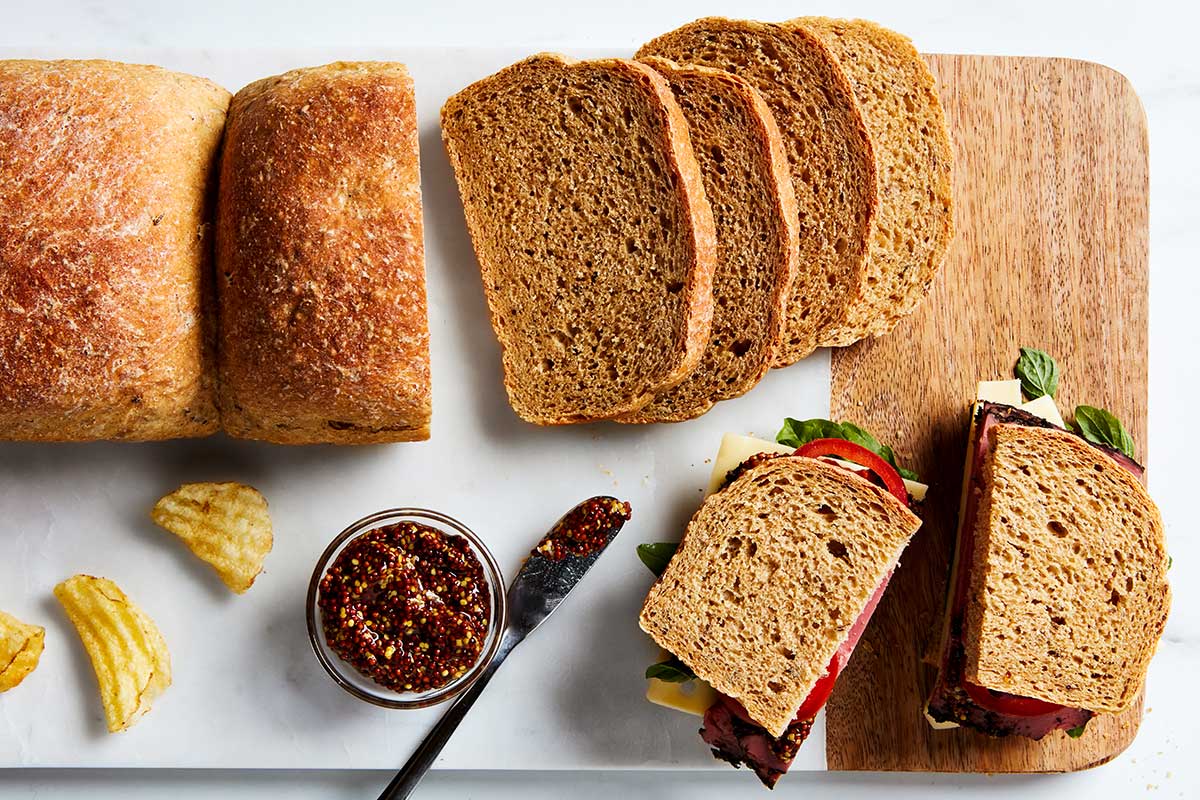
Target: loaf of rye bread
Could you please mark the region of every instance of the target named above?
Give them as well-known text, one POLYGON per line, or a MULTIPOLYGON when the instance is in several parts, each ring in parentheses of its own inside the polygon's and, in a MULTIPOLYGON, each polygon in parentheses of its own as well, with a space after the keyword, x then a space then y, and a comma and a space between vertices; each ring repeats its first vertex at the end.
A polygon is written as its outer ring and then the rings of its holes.
POLYGON ((220 326, 219 348, 221 420, 229 435, 286 444, 326 443, 351 444, 417 440, 429 438, 431 391, 416 110, 412 82, 403 64, 361 61, 297 70, 255 82, 237 93, 230 109, 220 184, 217 249, 220 326))
POLYGON ((211 193, 229 93, 207 80, 154 67, 101 61, 21 61, 0 61, 0 374, 0 440, 147 440, 208 435, 217 429, 212 362, 210 254, 211 193))
POLYGON ((739 701, 753 720, 778 737, 787 727, 878 588, 895 564, 921 521, 892 495, 849 471, 818 460, 785 455, 750 467, 703 503, 686 528, 680 547, 645 600, 639 626, 658 643, 720 692, 739 701))
POLYGON ((665 80, 646 65, 622 59, 576 61, 554 54, 538 54, 463 89, 447 101, 441 113, 443 139, 456 176, 489 307, 492 325, 501 346, 504 381, 512 409, 523 419, 539 424, 560 424, 621 417, 646 406, 658 394, 684 380, 698 364, 708 342, 716 248, 712 216, 684 118, 665 80))
POLYGON ((867 249, 879 201, 875 151, 851 83, 829 48, 818 37, 800 27, 712 17, 701 19, 654 39, 640 48, 637 57, 660 56, 679 63, 696 64, 731 72, 748 81, 764 98, 782 132, 799 213, 799 266, 791 292, 784 340, 775 364, 788 365, 808 355, 815 347, 837 343, 832 335, 861 318, 867 249))
POLYGON ((862 302, 843 325, 826 333, 826 344, 847 345, 865 336, 885 334, 914 310, 927 293, 953 235, 952 192, 952 150, 945 118, 932 73, 908 38, 869 21, 803 17, 784 24, 801 28, 820 38, 837 59, 851 83, 873 143, 878 166, 879 203, 866 260, 862 302))
POLYGON ((782 139, 769 109, 755 89, 732 73, 650 57, 643 60, 668 80, 685 117, 716 225, 717 259, 713 282, 714 310, 709 342, 699 365, 683 383, 656 396, 650 404, 621 421, 642 423, 686 420, 703 414, 716 402, 740 396, 757 385, 771 365, 783 335, 784 316, 797 261, 797 210, 782 139))

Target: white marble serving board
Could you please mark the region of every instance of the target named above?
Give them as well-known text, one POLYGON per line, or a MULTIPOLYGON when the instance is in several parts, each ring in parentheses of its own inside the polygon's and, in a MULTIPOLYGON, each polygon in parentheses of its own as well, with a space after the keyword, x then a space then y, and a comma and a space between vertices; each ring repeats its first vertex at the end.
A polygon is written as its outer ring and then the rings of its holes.
MULTIPOLYGON (((405 61, 415 78, 420 122, 434 394, 433 439, 424 443, 352 448, 284 448, 224 438, 145 444, 0 444, 0 608, 48 629, 40 668, 17 689, 0 696, 0 766, 302 768, 387 768, 401 765, 439 711, 388 711, 364 704, 331 683, 311 653, 305 631, 304 594, 316 559, 330 539, 351 521, 381 508, 423 505, 455 516, 486 538, 510 578, 528 548, 566 509, 587 496, 608 492, 631 502, 634 518, 561 610, 512 655, 454 737, 437 766, 474 769, 697 768, 718 767, 697 735, 699 719, 646 704, 642 671, 658 653, 636 626, 636 613, 651 578, 633 552, 639 542, 676 538, 699 502, 720 437, 727 430, 773 437, 784 416, 810 417, 828 414, 829 362, 826 352, 768 376, 753 392, 689 423, 642 427, 610 424, 544 429, 522 423, 509 409, 500 383, 499 352, 486 318, 482 289, 437 125, 438 108, 449 94, 528 52, 464 49, 367 50, 351 47, 296 51, 2 51, 0 57, 102 57, 159 64, 214 79, 233 91, 262 76, 343 58, 405 61), (79 571, 112 578, 158 622, 172 652, 174 684, 133 730, 107 735, 92 669, 50 590, 57 582, 79 571), (181 543, 155 526, 147 514, 156 499, 183 481, 238 480, 258 487, 270 501, 276 540, 264 573, 247 595, 234 597, 181 543)), ((794 769, 825 769, 823 720, 802 749, 794 769)))

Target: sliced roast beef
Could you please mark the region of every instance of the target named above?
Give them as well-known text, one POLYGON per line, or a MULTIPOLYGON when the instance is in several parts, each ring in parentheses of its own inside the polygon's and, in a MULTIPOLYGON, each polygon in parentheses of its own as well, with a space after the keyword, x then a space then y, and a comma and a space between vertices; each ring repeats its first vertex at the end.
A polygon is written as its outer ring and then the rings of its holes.
POLYGON ((811 730, 812 720, 794 721, 780 738, 773 737, 766 730, 749 719, 740 703, 723 695, 706 713, 700 735, 712 749, 713 755, 738 767, 744 764, 753 770, 765 786, 772 788, 781 776, 787 772, 801 745, 811 730))

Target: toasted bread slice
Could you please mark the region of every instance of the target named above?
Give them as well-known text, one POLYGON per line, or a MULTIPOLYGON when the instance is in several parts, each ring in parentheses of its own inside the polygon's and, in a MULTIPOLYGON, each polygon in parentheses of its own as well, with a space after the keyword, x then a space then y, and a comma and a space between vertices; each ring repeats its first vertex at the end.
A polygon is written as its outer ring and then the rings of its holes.
POLYGON ((953 236, 952 189, 952 149, 944 114, 930 69, 908 38, 872 22, 803 16, 784 24, 789 27, 799 27, 817 36, 834 54, 851 82, 874 146, 883 188, 865 267, 863 301, 849 314, 845 325, 828 330, 823 340, 830 345, 847 345, 869 334, 883 335, 914 310, 927 293, 953 236))
POLYGON ((1126 709, 1138 694, 1165 623, 1171 599, 1166 574, 1168 564, 1160 513, 1142 485, 1106 454, 1070 432, 1000 423, 992 429, 992 444, 983 466, 984 486, 978 517, 964 642, 966 679, 991 689, 1092 711, 1115 712, 1126 709))
POLYGON ((837 59, 818 37, 801 28, 712 17, 693 22, 642 45, 636 57, 661 56, 675 61, 726 70, 744 78, 760 92, 770 108, 784 137, 798 208, 800 263, 790 296, 784 342, 775 365, 788 365, 808 355, 816 346, 829 344, 828 331, 840 331, 856 315, 863 300, 864 266, 878 201, 875 152, 852 86, 837 59))
POLYGON ((679 549, 647 597, 639 619, 642 629, 719 691, 740 701, 752 719, 777 736, 783 733, 875 592, 920 524, 920 520, 892 496, 846 470, 812 459, 785 455, 758 464, 706 500, 688 525, 679 549))
POLYGON ((682 114, 664 78, 645 65, 621 59, 574 61, 552 53, 530 57, 470 86, 450 98, 442 109, 442 134, 457 179, 490 310, 491 321, 502 348, 504 379, 510 403, 519 416, 537 424, 562 424, 618 417, 638 409, 691 374, 707 345, 712 312, 712 279, 716 248, 712 217, 682 114))
POLYGON ((782 139, 768 107, 749 83, 728 72, 679 64, 651 56, 643 61, 667 79, 686 119, 716 225, 717 263, 713 281, 714 309, 710 339, 699 365, 687 379, 623 421, 644 423, 681 421, 702 415, 718 401, 740 396, 755 386, 769 369, 782 338, 784 315, 797 260, 797 210, 782 139))

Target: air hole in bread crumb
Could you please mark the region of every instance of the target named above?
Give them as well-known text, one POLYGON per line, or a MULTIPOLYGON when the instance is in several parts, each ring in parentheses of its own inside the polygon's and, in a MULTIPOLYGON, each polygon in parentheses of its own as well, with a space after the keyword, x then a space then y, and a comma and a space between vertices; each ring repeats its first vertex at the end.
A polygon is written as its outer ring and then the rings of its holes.
POLYGON ((827 544, 828 551, 836 558, 842 559, 849 563, 848 551, 845 545, 841 542, 837 540, 830 540, 827 544))
POLYGON ((675 282, 668 284, 667 289, 668 293, 672 294, 676 294, 680 292, 684 287, 684 282, 675 282))
POLYGON ((1058 520, 1051 519, 1047 523, 1047 528, 1056 536, 1061 538, 1065 536, 1067 532, 1065 526, 1058 520))
POLYGON ((816 513, 822 516, 833 518, 837 515, 832 508, 827 504, 822 503, 816 508, 816 513))
POLYGON ((742 357, 750 350, 753 345, 752 341, 743 339, 736 341, 731 345, 730 349, 733 354, 738 357, 742 357))
POLYGON ((768 681, 767 685, 771 692, 778 694, 782 692, 784 687, 781 683, 774 681, 768 681))

